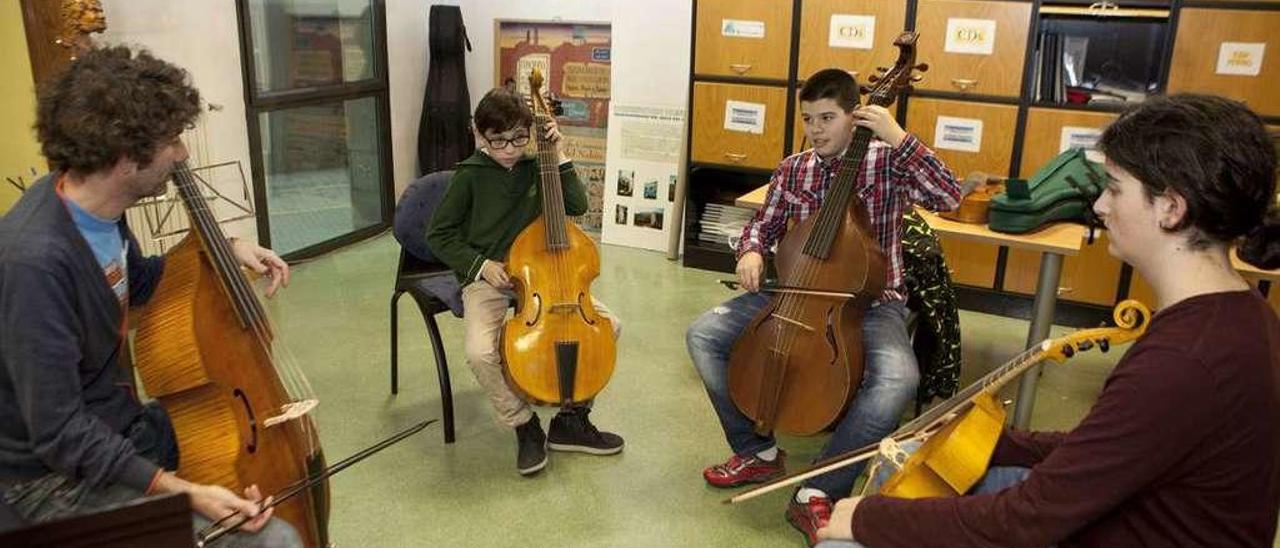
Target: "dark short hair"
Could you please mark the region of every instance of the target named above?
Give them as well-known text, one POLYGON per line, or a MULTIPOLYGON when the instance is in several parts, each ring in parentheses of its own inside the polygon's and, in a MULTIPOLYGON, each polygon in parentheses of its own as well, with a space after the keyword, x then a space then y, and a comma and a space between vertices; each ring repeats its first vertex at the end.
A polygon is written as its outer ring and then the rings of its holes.
POLYGON ((518 128, 529 128, 533 122, 533 116, 522 95, 512 89, 504 87, 499 87, 491 90, 482 98, 477 107, 473 119, 476 129, 482 134, 487 131, 502 132, 518 128))
POLYGON ((1193 94, 1154 97, 1126 111, 1103 132, 1098 145, 1108 160, 1141 181, 1147 200, 1170 191, 1175 192, 1187 202, 1187 212, 1178 224, 1166 230, 1175 231, 1193 228, 1190 246, 1202 248, 1214 242, 1230 243, 1243 236, 1248 236, 1241 249, 1241 257, 1255 264, 1268 263, 1280 267, 1280 238, 1276 237, 1275 214, 1268 222, 1268 210, 1274 205, 1276 189, 1276 151, 1259 117, 1241 103, 1221 97, 1193 94))
POLYGON ((36 130, 43 154, 55 168, 90 173, 110 167, 122 158, 128 158, 144 166, 150 163, 157 149, 175 138, 185 129, 192 127, 200 112, 198 91, 190 85, 188 73, 181 68, 154 57, 145 50, 135 52, 124 46, 94 48, 75 60, 64 73, 41 89, 38 97, 36 130))
POLYGON ((859 105, 858 85, 855 78, 845 70, 833 68, 818 71, 809 77, 801 88, 799 94, 799 100, 803 102, 813 102, 825 99, 833 99, 846 112, 850 112, 859 105))

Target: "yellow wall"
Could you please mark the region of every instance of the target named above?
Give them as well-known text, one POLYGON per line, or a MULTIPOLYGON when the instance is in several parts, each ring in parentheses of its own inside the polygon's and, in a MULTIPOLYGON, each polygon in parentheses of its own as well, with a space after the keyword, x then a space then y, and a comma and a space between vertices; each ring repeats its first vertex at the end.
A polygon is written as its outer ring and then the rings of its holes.
POLYGON ((0 121, 4 121, 4 128, 0 132, 0 213, 6 212, 21 194, 3 178, 22 176, 29 186, 32 181, 31 168, 42 174, 47 170, 32 128, 35 121, 35 93, 22 16, 20 1, 0 1, 0 76, 0 121))

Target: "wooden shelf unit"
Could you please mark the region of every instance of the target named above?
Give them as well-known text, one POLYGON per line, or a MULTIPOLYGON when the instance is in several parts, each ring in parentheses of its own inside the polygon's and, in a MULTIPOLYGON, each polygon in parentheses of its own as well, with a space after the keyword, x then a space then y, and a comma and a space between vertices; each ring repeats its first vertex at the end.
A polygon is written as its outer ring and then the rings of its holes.
MULTIPOLYGON (((1100 129, 1116 117, 1123 104, 1059 104, 1035 100, 1036 38, 1043 17, 1089 17, 1090 0, 715 0, 694 0, 690 134, 691 170, 706 167, 765 176, 784 157, 801 149, 804 142, 795 96, 804 79, 814 71, 833 66, 850 71, 863 84, 876 67, 890 65, 897 54, 891 40, 904 28, 920 31, 917 60, 931 66, 915 92, 899 101, 898 116, 902 126, 926 142, 960 178, 972 171, 1027 177, 1061 151, 1064 128, 1100 129), (977 153, 938 147, 934 138, 940 116, 982 121, 982 140, 977 153), (736 96, 765 106, 764 134, 748 134, 724 129, 725 102, 736 96), (988 38, 990 54, 947 50, 947 29, 979 42, 988 38), (748 21, 748 38, 725 33, 725 21, 748 21), (871 50, 851 45, 870 34, 871 50)), ((1168 20, 1159 54, 1160 77, 1154 91, 1215 93, 1244 101, 1275 125, 1280 121, 1280 1, 1134 0, 1117 2, 1121 11, 1096 16, 1096 22, 1168 20), (1264 52, 1257 76, 1216 74, 1224 42, 1247 58, 1261 44, 1264 52)), ((944 237, 943 247, 957 283, 1013 296, 1032 292, 1039 261, 1037 254, 944 237)), ((1145 287, 1137 275, 1107 254, 1104 232, 1095 242, 1064 262, 1061 299, 1101 310, 1125 295, 1143 296, 1145 287)), ((697 243, 695 234, 686 233, 686 246, 693 242, 698 260, 685 259, 685 265, 731 271, 732 252, 697 243)), ((717 185, 718 178, 691 178, 691 185, 717 185)), ((734 200, 722 194, 712 200, 729 205, 734 200)), ((1268 295, 1280 307, 1279 287, 1268 295)), ((701 209, 693 199, 689 215, 701 209)))

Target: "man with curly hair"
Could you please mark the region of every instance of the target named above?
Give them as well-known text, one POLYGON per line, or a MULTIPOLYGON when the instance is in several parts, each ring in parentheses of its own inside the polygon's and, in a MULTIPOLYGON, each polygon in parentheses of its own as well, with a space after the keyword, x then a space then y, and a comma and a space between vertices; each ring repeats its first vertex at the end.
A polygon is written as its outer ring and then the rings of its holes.
MULTIPOLYGON (((162 193, 175 167, 189 156, 179 136, 199 115, 199 95, 184 70, 150 55, 119 46, 89 51, 39 94, 36 130, 45 156, 56 170, 38 181, 0 222, 0 501, 29 523, 83 513, 153 493, 187 493, 196 512, 196 528, 236 511, 254 518, 229 546, 294 546, 300 542, 290 525, 259 510, 257 486, 247 489, 243 498, 219 486, 194 484, 175 476, 179 455, 171 421, 161 407, 141 404, 118 363, 130 305, 144 304, 153 293, 164 270, 164 257, 143 257, 122 215, 137 200, 162 193)), ((242 239, 230 244, 239 262, 271 278, 268 297, 289 279, 288 265, 272 252, 242 239)))

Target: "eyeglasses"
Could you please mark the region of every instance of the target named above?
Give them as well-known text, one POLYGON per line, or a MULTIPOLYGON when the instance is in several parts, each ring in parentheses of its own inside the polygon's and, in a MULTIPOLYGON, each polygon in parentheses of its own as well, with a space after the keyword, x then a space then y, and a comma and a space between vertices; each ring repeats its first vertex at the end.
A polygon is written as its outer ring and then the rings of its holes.
POLYGON ((482 136, 489 146, 496 150, 506 149, 509 144, 519 148, 526 146, 530 140, 530 136, 526 134, 522 134, 510 139, 502 138, 495 138, 491 139, 486 136, 482 136))

